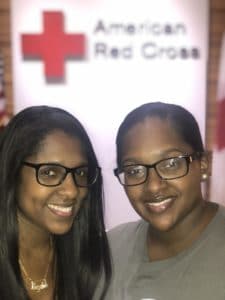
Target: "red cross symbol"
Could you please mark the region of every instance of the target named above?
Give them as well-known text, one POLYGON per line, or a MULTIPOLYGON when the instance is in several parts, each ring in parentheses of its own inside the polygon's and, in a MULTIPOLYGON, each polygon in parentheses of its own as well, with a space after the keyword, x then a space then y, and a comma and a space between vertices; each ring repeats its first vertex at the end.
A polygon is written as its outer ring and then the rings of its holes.
POLYGON ((44 29, 42 34, 22 34, 22 51, 24 58, 41 59, 44 61, 45 74, 48 79, 62 79, 64 76, 64 62, 66 58, 85 59, 85 34, 65 34, 63 29, 64 27, 64 18, 62 12, 43 12, 44 20, 44 29))

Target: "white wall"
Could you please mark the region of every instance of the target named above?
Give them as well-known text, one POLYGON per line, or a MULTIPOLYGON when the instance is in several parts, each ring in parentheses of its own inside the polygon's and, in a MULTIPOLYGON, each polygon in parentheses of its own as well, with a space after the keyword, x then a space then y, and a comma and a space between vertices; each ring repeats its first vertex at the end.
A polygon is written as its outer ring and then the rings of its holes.
MULTIPOLYGON (((15 112, 19 111, 26 106, 44 104, 59 106, 73 113, 80 119, 87 129, 94 144, 105 179, 106 221, 108 228, 129 220, 133 220, 138 217, 130 206, 122 188, 112 174, 112 170, 115 166, 115 137, 118 126, 127 113, 133 108, 145 102, 160 101, 170 102, 182 105, 193 112, 199 122, 202 133, 204 136, 205 120, 206 74, 208 39, 208 23, 209 5, 207 0, 159 0, 155 1, 145 0, 78 0, 54 0, 12 0, 12 27, 15 112), (24 60, 21 47, 21 34, 30 33, 40 34, 42 30, 42 17, 43 11, 56 11, 62 11, 65 19, 65 33, 84 33, 86 41, 86 60, 68 60, 65 64, 65 78, 64 83, 50 83, 46 81, 43 60, 24 60), (181 56, 181 48, 184 48, 189 57, 183 60, 181 56), (192 54, 192 50, 199 55, 196 59, 192 54), (165 28, 171 31, 171 35, 165 33, 165 28), (118 57, 114 57, 117 52, 114 48, 118 49, 118 57)), ((53 56, 55 50, 49 45, 53 56)))

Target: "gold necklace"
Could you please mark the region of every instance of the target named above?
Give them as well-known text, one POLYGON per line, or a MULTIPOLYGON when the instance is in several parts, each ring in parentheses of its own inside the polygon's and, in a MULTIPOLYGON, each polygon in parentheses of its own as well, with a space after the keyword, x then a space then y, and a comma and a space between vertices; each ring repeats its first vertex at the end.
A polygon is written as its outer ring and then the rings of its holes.
POLYGON ((38 280, 33 280, 28 274, 22 262, 21 257, 19 260, 19 264, 22 271, 26 279, 29 283, 29 286, 30 290, 34 291, 39 293, 41 291, 48 288, 47 276, 49 271, 50 263, 51 259, 51 255, 52 251, 50 249, 49 259, 47 267, 43 278, 38 280))

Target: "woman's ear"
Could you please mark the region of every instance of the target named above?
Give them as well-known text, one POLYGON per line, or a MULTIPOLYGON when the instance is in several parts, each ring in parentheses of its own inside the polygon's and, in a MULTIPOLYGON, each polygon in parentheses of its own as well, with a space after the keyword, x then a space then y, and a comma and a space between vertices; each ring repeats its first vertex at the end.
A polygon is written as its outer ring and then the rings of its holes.
POLYGON ((201 157, 200 161, 201 173, 201 180, 203 181, 207 181, 211 175, 211 169, 212 163, 211 165, 212 159, 212 155, 211 151, 205 151, 201 157))

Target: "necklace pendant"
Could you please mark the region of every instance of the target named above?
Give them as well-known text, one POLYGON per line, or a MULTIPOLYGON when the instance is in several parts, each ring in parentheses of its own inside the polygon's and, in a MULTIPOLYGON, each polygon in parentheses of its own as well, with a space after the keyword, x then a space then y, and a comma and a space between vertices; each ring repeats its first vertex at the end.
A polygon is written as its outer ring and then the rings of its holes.
POLYGON ((46 280, 47 279, 42 279, 40 282, 40 284, 38 284, 34 281, 32 279, 31 284, 31 285, 30 289, 36 292, 39 292, 44 289, 48 288, 48 284, 46 280))

